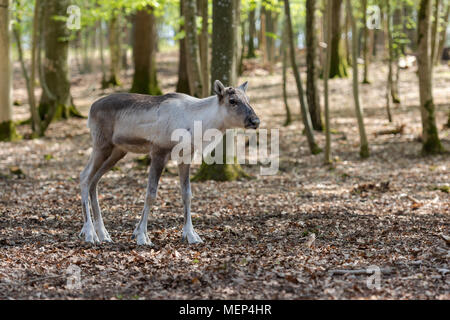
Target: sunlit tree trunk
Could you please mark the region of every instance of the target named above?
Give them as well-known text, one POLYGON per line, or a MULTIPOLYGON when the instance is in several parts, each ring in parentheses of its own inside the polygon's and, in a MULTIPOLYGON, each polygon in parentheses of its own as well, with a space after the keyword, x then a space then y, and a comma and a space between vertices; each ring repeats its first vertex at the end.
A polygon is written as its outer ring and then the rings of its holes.
POLYGON ((448 3, 447 6, 446 10, 443 17, 443 22, 441 27, 442 29, 439 34, 439 37, 438 42, 439 42, 437 51, 435 59, 435 64, 438 64, 440 61, 444 46, 446 41, 447 31, 447 27, 449 22, 450 8, 450 3, 448 3))
POLYGON ((346 59, 343 57, 341 45, 341 20, 342 0, 330 0, 332 7, 332 30, 331 53, 330 78, 339 77, 347 77, 347 66, 346 59))
POLYGON ((358 69, 357 58, 357 50, 358 32, 352 9, 351 2, 350 0, 346 0, 347 15, 349 15, 352 31, 352 61, 356 62, 354 63, 352 68, 353 72, 353 94, 354 98, 355 108, 359 131, 360 139, 360 154, 361 158, 365 158, 369 157, 369 148, 365 129, 363 113, 362 109, 360 105, 359 96, 358 69))
POLYGON ((317 33, 315 13, 316 5, 315 7, 316 0, 306 0, 306 52, 307 74, 307 82, 306 91, 308 106, 311 118, 312 125, 315 130, 322 131, 323 127, 322 124, 320 102, 318 91, 318 72, 317 68, 318 52, 317 33))
POLYGON ((36 0, 34 10, 33 26, 32 30, 31 49, 30 77, 28 71, 26 66, 23 52, 21 28, 22 22, 20 18, 16 17, 16 23, 14 26, 14 34, 16 39, 18 55, 25 81, 27 90, 30 114, 31 116, 32 137, 37 137, 42 136, 41 123, 38 111, 36 107, 35 86, 37 54, 39 28, 40 6, 39 0, 36 0))
POLYGON ((189 84, 191 95, 198 97, 202 97, 203 93, 203 82, 201 77, 199 47, 198 42, 196 20, 196 14, 197 8, 195 0, 184 0, 185 32, 185 41, 187 61, 187 65, 189 84))
POLYGON ((312 154, 316 154, 321 152, 321 149, 316 144, 314 139, 314 135, 311 122, 310 114, 308 110, 308 107, 305 102, 303 89, 301 80, 300 75, 296 61, 295 48, 294 43, 290 9, 289 0, 284 0, 284 4, 287 27, 288 38, 290 54, 291 64, 296 82, 301 109, 302 118, 304 125, 307 138, 310 150, 312 154))
POLYGON ((435 108, 433 100, 432 89, 431 45, 430 32, 431 0, 421 0, 418 15, 418 70, 419 82, 420 106, 422 121, 422 140, 423 146, 422 151, 426 154, 434 154, 442 152, 443 148, 439 139, 435 116, 435 108))
POLYGON ((439 33, 438 30, 440 19, 441 0, 436 0, 434 1, 433 12, 434 12, 432 25, 431 30, 431 57, 433 64, 432 62, 431 68, 433 68, 434 62, 436 59, 439 43, 439 36, 438 38, 439 33))
POLYGON ((11 97, 12 93, 11 72, 12 71, 10 49, 10 35, 9 0, 0 0, 0 74, 1 78, 0 87, 0 141, 9 141, 14 140, 17 136, 14 123, 12 119, 11 97))

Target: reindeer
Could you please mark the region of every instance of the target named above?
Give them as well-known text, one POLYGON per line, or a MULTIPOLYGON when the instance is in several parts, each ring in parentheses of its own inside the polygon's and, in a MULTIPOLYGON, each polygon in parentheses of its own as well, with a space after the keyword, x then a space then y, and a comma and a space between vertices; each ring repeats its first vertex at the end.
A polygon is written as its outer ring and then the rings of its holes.
MULTIPOLYGON (((147 233, 147 222, 150 209, 156 200, 159 178, 170 157, 171 150, 177 142, 171 140, 171 133, 177 129, 185 129, 192 132, 194 121, 201 121, 203 132, 213 128, 222 131, 233 128, 258 128, 260 121, 250 105, 246 92, 248 83, 246 82, 236 88, 225 86, 217 79, 214 84, 215 95, 201 99, 178 93, 171 93, 159 96, 124 93, 111 94, 96 101, 91 107, 88 120, 93 145, 93 149, 87 165, 80 175, 81 198, 84 224, 79 236, 89 243, 113 242, 104 225, 98 200, 97 185, 102 176, 129 152, 148 154, 151 159, 145 202, 141 218, 134 230, 132 239, 136 239, 138 245, 152 245, 147 233), (93 219, 91 218, 90 206, 93 212, 93 219)), ((182 240, 191 244, 204 242, 193 228, 190 209, 192 196, 189 176, 190 164, 179 163, 178 167, 184 211, 184 224, 182 232, 182 240)))

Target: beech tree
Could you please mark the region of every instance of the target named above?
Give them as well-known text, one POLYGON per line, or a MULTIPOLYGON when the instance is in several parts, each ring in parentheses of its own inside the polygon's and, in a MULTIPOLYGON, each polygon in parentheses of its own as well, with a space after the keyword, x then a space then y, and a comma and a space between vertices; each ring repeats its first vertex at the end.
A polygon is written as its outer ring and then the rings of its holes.
POLYGON ((17 137, 14 123, 12 119, 11 96, 11 66, 10 43, 10 35, 9 0, 0 0, 0 73, 2 80, 0 84, 0 141, 8 141, 13 140, 17 137))
POLYGON ((425 154, 434 154, 441 153, 443 150, 438 134, 435 116, 435 108, 433 100, 432 85, 432 70, 431 41, 430 33, 431 31, 430 19, 431 15, 431 0, 421 0, 420 3, 418 15, 418 54, 417 58, 418 66, 419 88, 420 100, 420 106, 422 122, 422 152, 425 154))

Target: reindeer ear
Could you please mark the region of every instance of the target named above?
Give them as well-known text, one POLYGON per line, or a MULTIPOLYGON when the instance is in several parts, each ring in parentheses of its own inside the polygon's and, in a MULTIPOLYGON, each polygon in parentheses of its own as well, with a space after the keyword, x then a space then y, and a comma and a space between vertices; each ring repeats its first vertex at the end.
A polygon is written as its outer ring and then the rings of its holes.
POLYGON ((224 96, 225 92, 225 88, 223 84, 219 80, 215 80, 214 84, 214 88, 213 89, 216 94, 221 98, 224 96))
POLYGON ((247 92, 246 91, 248 87, 248 81, 245 82, 238 87, 238 89, 242 90, 243 92, 247 92))

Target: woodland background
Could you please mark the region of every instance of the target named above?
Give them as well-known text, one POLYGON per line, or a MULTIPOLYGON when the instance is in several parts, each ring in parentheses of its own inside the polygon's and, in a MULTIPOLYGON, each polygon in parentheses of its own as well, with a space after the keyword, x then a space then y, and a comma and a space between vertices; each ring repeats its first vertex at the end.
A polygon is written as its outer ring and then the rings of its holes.
POLYGON ((449 214, 450 86, 448 18, 449 0, 329 0, 263 1, 235 0, 132 1, 0 0, 0 183, 0 298, 53 299, 81 298, 120 299, 214 298, 261 299, 410 299, 449 299, 449 214), (90 155, 90 134, 85 122, 91 104, 100 97, 113 92, 159 94, 177 91, 200 97, 211 95, 211 83, 217 79, 230 86, 248 80, 251 103, 262 122, 260 127, 280 129, 280 171, 274 176, 259 176, 259 166, 242 165, 198 166, 193 169, 193 222, 205 243, 194 246, 181 243, 182 211, 176 165, 170 162, 161 180, 157 203, 149 220, 149 234, 156 247, 138 247, 130 238, 143 206, 149 159, 130 154, 101 181, 99 195, 105 223, 115 243, 90 246, 77 239, 82 223, 78 178, 90 155), (380 287, 367 286, 367 267, 376 266, 381 270, 380 287), (67 280, 75 265, 80 272, 81 288, 69 288, 67 280), (80 15, 80 28, 76 28, 78 11, 80 15))

